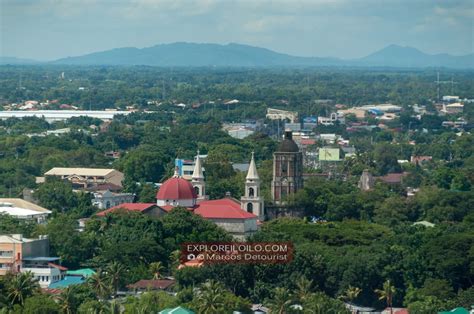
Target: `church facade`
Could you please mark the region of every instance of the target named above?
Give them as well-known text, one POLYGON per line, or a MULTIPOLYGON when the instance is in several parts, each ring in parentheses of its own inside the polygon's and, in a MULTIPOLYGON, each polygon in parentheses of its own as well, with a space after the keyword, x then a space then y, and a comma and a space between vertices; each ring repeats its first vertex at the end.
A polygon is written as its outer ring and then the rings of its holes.
POLYGON ((261 189, 261 180, 258 173, 253 152, 250 161, 249 168, 245 180, 245 187, 244 194, 240 200, 228 197, 211 201, 206 193, 206 183, 199 151, 195 159, 194 169, 190 182, 180 176, 177 168, 174 175, 163 183, 157 193, 155 204, 132 203, 122 204, 97 214, 99 217, 119 209, 134 211, 140 211, 147 215, 158 216, 164 215, 176 207, 183 207, 204 218, 213 222, 231 234, 237 239, 244 239, 257 231, 259 223, 265 220, 283 216, 302 216, 299 212, 285 206, 285 198, 295 193, 303 187, 303 160, 302 155, 292 137, 291 132, 286 132, 284 140, 280 144, 273 157, 273 178, 271 184, 272 202, 266 206, 261 189))

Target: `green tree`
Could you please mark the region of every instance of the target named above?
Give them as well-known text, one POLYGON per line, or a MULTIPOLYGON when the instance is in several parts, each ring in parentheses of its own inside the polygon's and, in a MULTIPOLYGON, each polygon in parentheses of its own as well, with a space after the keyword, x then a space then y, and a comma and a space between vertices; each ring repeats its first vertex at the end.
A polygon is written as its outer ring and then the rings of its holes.
POLYGON ((122 277, 127 269, 121 263, 114 261, 108 265, 105 270, 106 274, 110 281, 113 291, 114 296, 116 295, 121 282, 123 280, 122 277))
POLYGON ((221 284, 215 281, 210 280, 200 286, 199 290, 196 293, 195 302, 195 306, 199 313, 206 314, 217 314, 221 313, 223 305, 224 305, 222 291, 224 288, 221 284))
POLYGON ((153 274, 153 279, 155 279, 156 280, 161 278, 162 277, 162 273, 164 269, 164 267, 161 262, 157 261, 159 262, 154 262, 149 265, 150 272, 153 274))
POLYGON ((18 304, 23 305, 26 299, 31 296, 39 292, 39 285, 37 281, 34 277, 33 273, 29 272, 23 272, 12 276, 11 280, 7 284, 6 290, 8 299, 11 305, 18 304))
POLYGON ((31 296, 26 299, 22 309, 21 313, 28 314, 58 314, 62 312, 59 305, 46 295, 34 295, 36 296, 31 296))
POLYGON ((87 282, 90 287, 94 290, 99 299, 107 299, 110 295, 113 289, 112 285, 110 280, 105 273, 100 270, 98 270, 98 271, 87 279, 87 282))
POLYGON ((386 280, 383 285, 382 289, 376 289, 375 292, 378 296, 380 300, 384 300, 386 303, 387 307, 391 308, 390 309, 390 313, 392 314, 393 295, 394 296, 396 292, 395 288, 392 284, 390 280, 386 280))
POLYGON ((278 287, 274 289, 272 298, 270 299, 268 303, 269 307, 273 313, 283 314, 287 312, 289 308, 293 301, 293 298, 288 289, 282 287, 278 287))

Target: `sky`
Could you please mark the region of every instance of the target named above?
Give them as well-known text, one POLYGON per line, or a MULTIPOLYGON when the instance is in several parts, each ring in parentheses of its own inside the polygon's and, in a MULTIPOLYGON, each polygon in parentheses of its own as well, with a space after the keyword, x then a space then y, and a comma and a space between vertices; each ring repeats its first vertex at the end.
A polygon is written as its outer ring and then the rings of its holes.
POLYGON ((62 0, 0 0, 0 56, 10 56, 40 60, 52 60, 69 56, 74 56, 121 47, 147 47, 162 43, 185 42, 213 43, 226 44, 232 42, 268 48, 279 52, 300 56, 352 58, 362 57, 392 44, 415 47, 426 53, 446 53, 461 55, 474 52, 474 0, 272 0, 62 0))

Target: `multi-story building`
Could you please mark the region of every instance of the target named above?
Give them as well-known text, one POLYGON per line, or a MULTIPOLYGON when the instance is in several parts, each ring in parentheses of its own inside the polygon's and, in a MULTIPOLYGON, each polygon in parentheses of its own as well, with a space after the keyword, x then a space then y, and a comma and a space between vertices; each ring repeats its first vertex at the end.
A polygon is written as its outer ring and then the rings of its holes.
POLYGON ((74 189, 79 189, 77 190, 86 189, 99 185, 106 184, 112 184, 116 186, 122 187, 122 181, 124 178, 124 174, 121 172, 114 169, 86 168, 65 168, 55 167, 45 173, 45 177, 58 177, 63 180, 67 180, 71 182, 74 189))
POLYGON ((0 235, 0 276, 4 275, 9 272, 15 273, 20 272, 32 272, 42 288, 46 288, 51 284, 64 278, 65 274, 66 268, 56 264, 59 258, 49 256, 49 239, 45 236, 41 236, 37 239, 24 238, 21 234, 8 234, 6 235, 0 235))

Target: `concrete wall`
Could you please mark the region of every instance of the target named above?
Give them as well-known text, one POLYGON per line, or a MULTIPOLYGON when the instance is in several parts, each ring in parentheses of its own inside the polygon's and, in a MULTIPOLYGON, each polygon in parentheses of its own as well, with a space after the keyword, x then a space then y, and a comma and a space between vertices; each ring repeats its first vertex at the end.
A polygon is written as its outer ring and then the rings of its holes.
POLYGON ((47 239, 39 239, 34 241, 23 243, 22 248, 22 258, 31 257, 48 257, 49 255, 49 240, 47 239))

